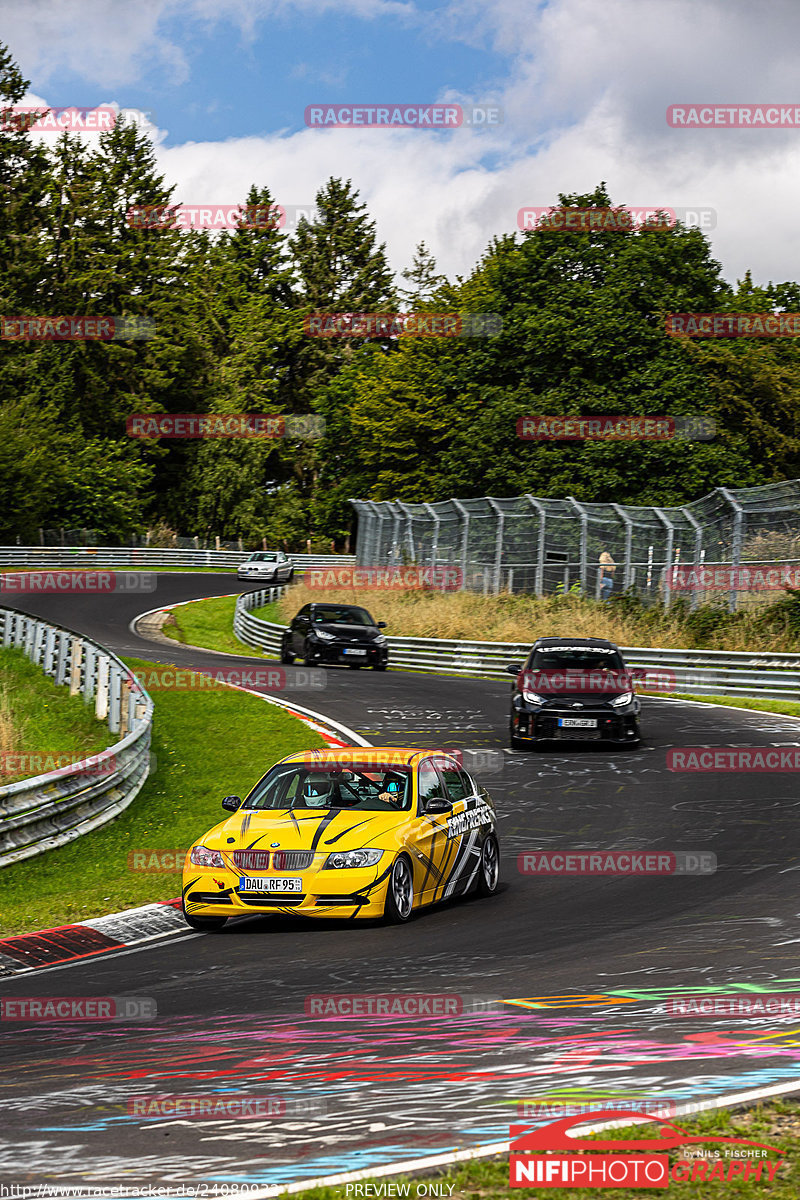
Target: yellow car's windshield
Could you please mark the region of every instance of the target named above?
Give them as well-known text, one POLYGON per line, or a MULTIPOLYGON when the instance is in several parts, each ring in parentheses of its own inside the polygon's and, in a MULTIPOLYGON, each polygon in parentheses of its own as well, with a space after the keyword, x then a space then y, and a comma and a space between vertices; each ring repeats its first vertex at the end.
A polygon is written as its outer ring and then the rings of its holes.
POLYGON ((247 809, 351 809, 371 811, 411 811, 412 801, 411 770, 407 766, 371 762, 367 764, 286 764, 275 767, 259 782, 241 806, 247 809))

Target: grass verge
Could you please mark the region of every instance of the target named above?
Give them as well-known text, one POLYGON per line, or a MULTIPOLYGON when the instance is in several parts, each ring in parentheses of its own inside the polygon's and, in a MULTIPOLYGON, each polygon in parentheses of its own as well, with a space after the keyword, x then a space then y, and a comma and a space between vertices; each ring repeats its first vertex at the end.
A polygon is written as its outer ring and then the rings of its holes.
MULTIPOLYGON (((230 654, 240 655, 244 654, 251 657, 267 657, 264 653, 239 640, 233 633, 233 621, 237 596, 211 598, 183 604, 171 611, 171 617, 162 628, 162 632, 168 637, 180 643, 230 654)), ((276 606, 267 606, 271 609, 276 606)))
MULTIPOLYGON (((722 705, 740 709, 746 709, 787 716, 800 717, 800 703, 792 702, 733 696, 701 696, 690 694, 674 693, 665 698, 684 700, 722 705)), ((658 696, 657 692, 650 695, 658 696)))
MULTIPOLYGON (((97 754, 117 740, 104 722, 96 719, 93 706, 86 704, 80 696, 70 696, 68 688, 58 686, 26 657, 22 649, 0 648, 0 755, 42 755, 45 759, 65 755, 75 760, 97 754)), ((59 764, 43 765, 41 770, 25 770, 5 773, 6 758, 0 759, 0 787, 31 775, 54 769, 59 764)))
MULTIPOLYGON (((772 1200, 797 1200, 800 1188, 800 1103, 794 1101, 778 1101, 744 1110, 717 1110, 688 1119, 679 1117, 674 1122, 693 1136, 740 1137, 779 1147, 786 1155, 771 1184, 765 1171, 760 1181, 738 1179, 728 1182, 700 1179, 670 1182, 680 1200, 729 1200, 733 1197, 753 1196, 758 1188, 772 1200)), ((492 1160, 455 1166, 443 1174, 366 1179, 358 1181, 363 1189, 357 1194, 352 1185, 311 1189, 295 1194, 297 1200, 359 1200, 363 1197, 384 1195, 416 1197, 424 1194, 422 1184, 437 1185, 441 1190, 433 1193, 459 1200, 517 1200, 521 1196, 546 1196, 552 1200, 589 1200, 608 1193, 606 1189, 575 1187, 563 1188, 509 1187, 509 1162, 492 1160), (408 1190, 398 1190, 408 1184, 408 1190)), ((598 1138, 618 1140, 658 1136, 653 1127, 638 1123, 626 1129, 620 1128, 593 1135, 598 1138)), ((639 1200, 643 1195, 656 1194, 649 1189, 613 1187, 609 1194, 616 1200, 639 1200)), ((670 1174, 678 1162, 690 1163, 689 1169, 681 1173, 701 1172, 701 1159, 684 1157, 678 1149, 669 1150, 670 1174)), ((722 1147, 710 1140, 706 1148, 711 1153, 719 1149, 720 1159, 704 1160, 708 1174, 716 1162, 726 1162, 722 1147)), ((767 1152, 767 1159, 749 1161, 776 1162, 778 1157, 767 1152)), ((697 1153, 698 1147, 687 1147, 688 1153, 697 1153)), ((736 1146, 730 1145, 731 1157, 735 1157, 736 1146)), ((339 1170, 349 1169, 343 1163, 339 1170)))
MULTIPOLYGON (((133 804, 112 823, 65 846, 0 870, 0 932, 3 936, 69 923, 180 894, 180 872, 145 873, 128 870, 128 856, 133 851, 160 849, 183 852, 203 832, 224 818, 219 799, 226 794, 245 794, 270 765, 291 752, 321 746, 319 735, 278 707, 236 690, 157 691, 152 751, 156 759, 155 768, 133 804)), ((123 660, 136 672, 156 671, 160 664, 134 659, 123 660)))

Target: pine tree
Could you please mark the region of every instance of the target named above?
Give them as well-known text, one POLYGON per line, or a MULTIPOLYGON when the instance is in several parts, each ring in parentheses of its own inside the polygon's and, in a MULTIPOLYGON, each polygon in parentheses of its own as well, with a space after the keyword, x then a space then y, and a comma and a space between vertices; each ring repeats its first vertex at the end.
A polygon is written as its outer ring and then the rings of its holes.
POLYGON ((435 257, 422 240, 416 247, 412 266, 402 271, 402 277, 409 282, 409 288, 399 288, 400 295, 409 309, 430 302, 441 288, 448 283, 446 276, 437 273, 435 257))

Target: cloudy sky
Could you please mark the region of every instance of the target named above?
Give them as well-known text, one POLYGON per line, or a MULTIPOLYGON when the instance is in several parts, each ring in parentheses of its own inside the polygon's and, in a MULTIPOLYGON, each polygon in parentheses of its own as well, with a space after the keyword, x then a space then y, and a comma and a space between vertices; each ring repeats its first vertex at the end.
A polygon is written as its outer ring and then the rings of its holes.
POLYGON ((679 103, 800 104, 796 46, 800 37, 800 7, 795 0, 601 0, 496 0, 480 5, 473 0, 91 0, 0 0, 0 33, 31 84, 29 101, 60 107, 109 104, 150 112, 161 170, 177 186, 175 201, 190 204, 236 204, 252 183, 268 187, 281 205, 311 205, 315 192, 331 174, 350 178, 367 204, 397 272, 409 264, 416 243, 425 239, 448 275, 467 274, 494 235, 515 231, 520 207, 550 205, 560 192, 587 192, 604 179, 615 204, 714 210, 713 249, 731 283, 750 268, 757 283, 800 278, 800 129, 680 129, 667 126, 666 107, 679 103), (307 128, 303 116, 308 105, 431 104, 439 101, 478 109, 474 123, 454 129, 307 128), (502 120, 479 123, 488 109, 502 110, 502 120))

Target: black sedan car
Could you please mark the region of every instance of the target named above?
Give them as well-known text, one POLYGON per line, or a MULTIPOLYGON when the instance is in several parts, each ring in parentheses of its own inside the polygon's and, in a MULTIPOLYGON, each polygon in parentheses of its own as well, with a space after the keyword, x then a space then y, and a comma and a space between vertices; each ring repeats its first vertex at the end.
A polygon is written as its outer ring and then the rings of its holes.
POLYGON ((386 622, 376 622, 363 607, 321 602, 305 605, 294 618, 283 636, 281 646, 281 662, 288 664, 301 657, 305 665, 343 664, 355 670, 365 665, 380 671, 386 670, 388 660, 388 642, 382 631, 386 622))
POLYGON ((608 641, 596 639, 546 637, 536 641, 526 662, 509 664, 505 670, 515 676, 510 713, 510 744, 513 749, 525 749, 538 743, 554 741, 587 741, 634 745, 640 741, 639 714, 641 705, 634 689, 634 674, 627 669, 618 647, 608 641))

